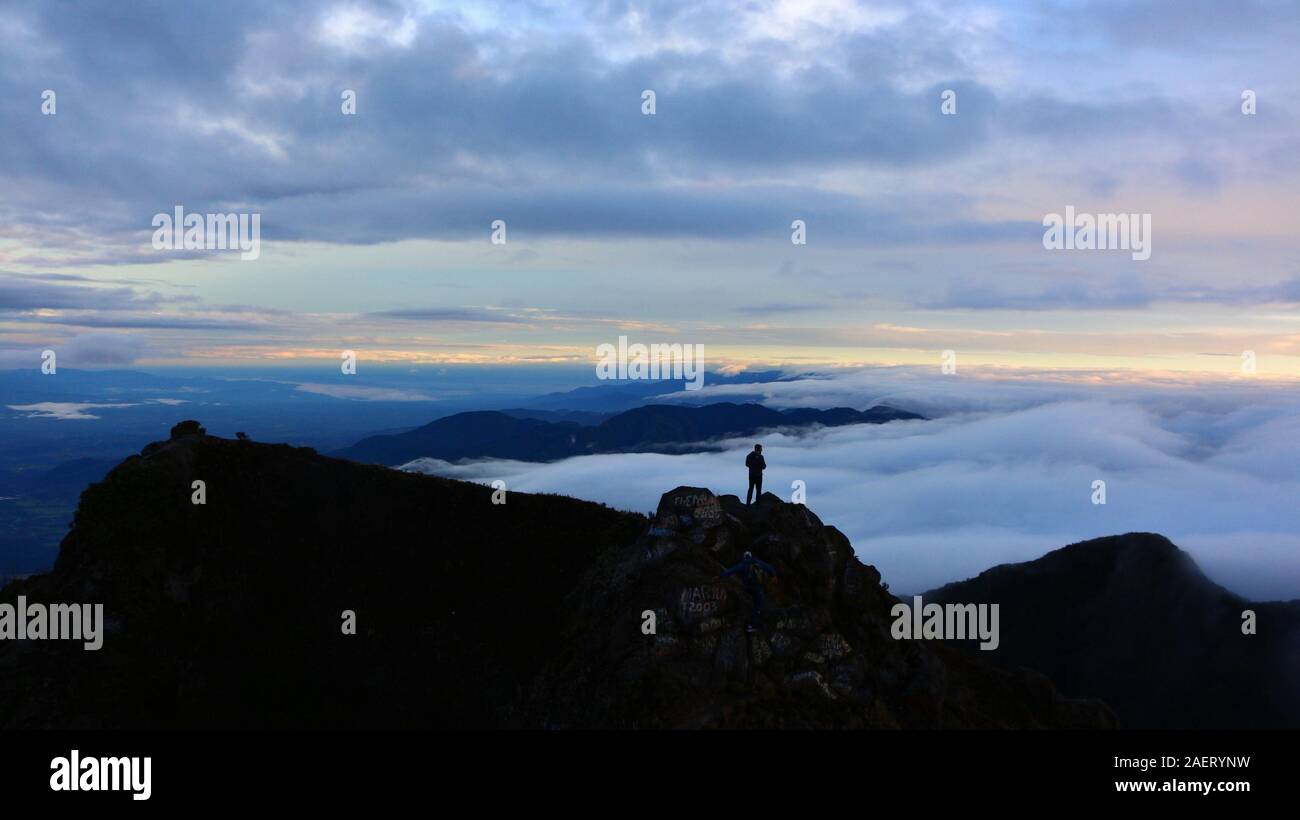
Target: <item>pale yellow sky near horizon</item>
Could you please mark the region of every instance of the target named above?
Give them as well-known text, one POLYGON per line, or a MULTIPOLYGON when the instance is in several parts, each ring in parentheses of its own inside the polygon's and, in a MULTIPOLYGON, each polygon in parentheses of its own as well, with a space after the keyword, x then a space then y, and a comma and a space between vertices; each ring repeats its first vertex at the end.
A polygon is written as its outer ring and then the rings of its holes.
MULTIPOLYGON (((1189 377, 1300 380, 1300 356, 1256 356, 1254 373, 1245 371, 1240 356, 1195 354, 1154 356, 1116 356, 1084 354, 1053 355, 955 350, 957 368, 979 368, 1059 374, 1108 372, 1157 377, 1173 374, 1189 377)), ((775 349, 746 350, 732 347, 705 345, 705 366, 710 370, 733 372, 747 369, 876 366, 941 366, 942 351, 879 349, 809 348, 794 355, 780 355, 775 349)), ((595 350, 531 345, 518 349, 476 353, 354 348, 360 365, 496 365, 509 366, 559 364, 596 365, 595 350)), ((311 349, 269 351, 244 348, 240 350, 219 349, 182 358, 146 357, 139 360, 137 366, 249 367, 319 365, 333 367, 339 360, 339 352, 311 349)))

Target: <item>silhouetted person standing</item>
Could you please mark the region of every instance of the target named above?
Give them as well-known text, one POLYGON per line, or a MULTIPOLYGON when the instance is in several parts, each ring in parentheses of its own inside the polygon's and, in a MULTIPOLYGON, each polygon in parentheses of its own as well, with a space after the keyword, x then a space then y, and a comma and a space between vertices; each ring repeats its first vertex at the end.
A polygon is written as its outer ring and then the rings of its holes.
POLYGON ((777 573, 774 567, 753 556, 751 552, 745 551, 740 562, 724 571, 720 577, 739 575, 746 593, 750 596, 752 604, 750 614, 746 624, 746 632, 754 632, 762 620, 765 600, 762 582, 764 573, 775 577, 777 573))
POLYGON ((767 467, 762 452, 762 444, 756 444, 753 451, 748 455, 745 462, 748 469, 749 481, 746 499, 746 505, 750 504, 752 497, 757 489, 757 495, 761 500, 763 471, 767 467))

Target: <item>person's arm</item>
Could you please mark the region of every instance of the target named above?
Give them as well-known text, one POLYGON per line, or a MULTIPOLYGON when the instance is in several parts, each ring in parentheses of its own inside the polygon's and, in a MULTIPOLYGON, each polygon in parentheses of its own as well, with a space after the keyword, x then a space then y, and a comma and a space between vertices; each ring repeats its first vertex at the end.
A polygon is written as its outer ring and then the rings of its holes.
POLYGON ((754 559, 754 560, 762 570, 773 576, 777 576, 778 574, 774 567, 759 559, 754 559))
POLYGON ((741 569, 741 565, 739 564, 734 566, 726 569, 719 577, 727 577, 736 573, 741 569))
POLYGON ((766 470, 766 465, 765 458, 760 455, 757 459, 759 466, 760 470, 766 470))

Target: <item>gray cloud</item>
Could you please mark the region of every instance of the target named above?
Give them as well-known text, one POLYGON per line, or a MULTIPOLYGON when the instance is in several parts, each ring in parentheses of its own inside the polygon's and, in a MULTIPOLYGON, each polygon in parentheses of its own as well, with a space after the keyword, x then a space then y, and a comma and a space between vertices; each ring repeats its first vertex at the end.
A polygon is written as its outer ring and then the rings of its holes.
POLYGON ((471 308, 416 308, 412 309, 398 309, 374 312, 367 315, 374 318, 419 321, 481 322, 492 323, 519 323, 527 320, 503 312, 471 308))
POLYGON ((46 349, 55 350, 57 367, 83 367, 126 366, 134 363, 143 356, 147 348, 146 340, 137 335, 114 333, 92 332, 52 341, 43 347, 37 348, 0 350, 0 369, 24 369, 39 370, 42 364, 42 352, 46 349))
POLYGON ((14 311, 84 309, 111 311, 148 309, 164 301, 157 294, 143 293, 133 288, 117 287, 108 288, 85 285, 58 284, 33 277, 0 273, 0 311, 14 311))
POLYGON ((260 323, 222 318, 179 314, 130 316, 117 313, 102 315, 91 313, 76 313, 57 316, 43 316, 38 319, 39 323, 91 328, 116 329, 195 330, 266 330, 267 326, 260 323))
POLYGON ((1300 276, 1265 285, 1230 287, 1175 285, 1159 287, 1142 286, 1125 279, 1115 279, 1108 283, 1093 281, 1090 276, 1086 281, 1057 282, 1038 290, 1019 292, 1003 287, 964 285, 951 287, 943 296, 918 300, 915 306, 928 309, 1021 310, 1114 310, 1146 308, 1158 303, 1176 303, 1236 305, 1292 304, 1300 302, 1300 276))
MULTIPOLYGON (((479 31, 454 15, 425 15, 399 2, 358 3, 347 7, 395 30, 410 21, 409 43, 362 35, 365 56, 321 40, 322 21, 339 7, 324 3, 238 2, 211 9, 130 4, 69 10, 58 5, 19 1, 5 10, 9 27, 24 34, 1 42, 0 111, 11 129, 0 147, 0 175, 10 193, 2 216, 36 244, 86 242, 84 263, 162 261, 175 255, 141 252, 152 215, 180 203, 191 211, 260 210, 266 238, 368 243, 415 237, 463 238, 484 233, 496 217, 535 235, 736 237, 785 230, 793 214, 816 220, 821 239, 868 237, 875 242, 990 241, 1034 236, 1028 224, 899 212, 888 202, 794 185, 734 181, 760 171, 765 179, 848 165, 899 169, 949 164, 1005 133, 1075 139, 1105 130, 1181 130, 1193 116, 1158 98, 1084 103, 1037 94, 1001 98, 935 29, 932 12, 917 9, 892 26, 838 39, 810 65, 799 44, 772 39, 759 50, 727 55, 667 46, 619 60, 596 38, 614 34, 625 17, 600 4, 588 10, 595 29, 560 36, 512 40, 506 31, 479 31), (950 87, 961 96, 960 119, 938 114, 938 93, 950 87), (39 116, 36 95, 46 86, 60 93, 58 116, 39 116), (358 91, 358 115, 341 116, 338 96, 344 87, 358 91), (659 93, 657 116, 640 116, 640 93, 648 87, 659 93), (918 64, 949 79, 919 86, 913 81, 918 64), (109 60, 101 44, 110 35, 117 44, 109 60)), ((666 39, 730 25, 727 14, 658 6, 645 17, 646 33, 662 27, 666 39)), ((501 8, 521 23, 549 12, 501 8)), ((57 263, 58 257, 34 253, 28 263, 57 263)))
POLYGON ((826 303, 766 303, 757 305, 741 306, 734 308, 734 312, 747 315, 762 316, 823 311, 834 309, 837 305, 826 303))

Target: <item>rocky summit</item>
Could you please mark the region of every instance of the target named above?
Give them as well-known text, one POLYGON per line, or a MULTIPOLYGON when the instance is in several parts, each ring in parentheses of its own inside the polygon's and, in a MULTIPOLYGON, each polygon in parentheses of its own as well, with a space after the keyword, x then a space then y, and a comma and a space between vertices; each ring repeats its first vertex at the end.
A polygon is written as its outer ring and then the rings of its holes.
POLYGON ((514 717, 519 724, 555 727, 754 728, 877 728, 1114 727, 1113 713, 1097 700, 1064 699, 1044 677, 1028 670, 998 671, 973 653, 945 645, 895 640, 889 633, 895 599, 882 584, 878 570, 858 560, 847 538, 802 505, 787 503, 769 492, 749 507, 733 495, 717 496, 705 488, 679 487, 663 495, 650 527, 634 544, 605 552, 586 574, 566 608, 564 651, 541 670, 514 717), (740 581, 719 576, 749 551, 777 571, 766 584, 766 614, 756 631, 746 632, 751 599, 740 581))
POLYGON ((664 495, 653 518, 560 496, 532 495, 323 457, 309 449, 214 437, 192 422, 122 463, 86 490, 53 570, 0 589, 0 600, 103 606, 102 646, 89 652, 80 641, 0 640, 0 727, 208 728, 227 727, 567 728, 571 727, 712 728, 1110 727, 1113 714, 1098 701, 1066 699, 1039 673, 998 668, 964 647, 892 639, 889 629, 893 598, 838 530, 823 524, 809 509, 765 494, 752 508, 703 488, 680 487, 664 495), (745 632, 750 600, 741 581, 719 576, 748 550, 777 571, 767 582, 768 613, 755 632, 745 632))

